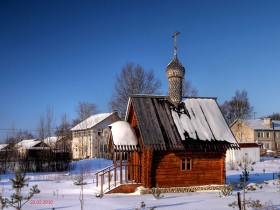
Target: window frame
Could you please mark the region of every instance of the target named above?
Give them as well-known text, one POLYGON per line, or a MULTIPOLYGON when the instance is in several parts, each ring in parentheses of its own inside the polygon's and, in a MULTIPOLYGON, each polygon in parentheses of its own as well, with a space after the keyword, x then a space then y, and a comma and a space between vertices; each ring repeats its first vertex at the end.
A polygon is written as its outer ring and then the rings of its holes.
POLYGON ((181 158, 181 170, 184 171, 191 171, 192 169, 192 159, 189 157, 183 157, 185 158, 181 158))
POLYGON ((258 131, 258 135, 257 133, 258 137, 259 138, 264 138, 264 132, 262 131, 258 131))

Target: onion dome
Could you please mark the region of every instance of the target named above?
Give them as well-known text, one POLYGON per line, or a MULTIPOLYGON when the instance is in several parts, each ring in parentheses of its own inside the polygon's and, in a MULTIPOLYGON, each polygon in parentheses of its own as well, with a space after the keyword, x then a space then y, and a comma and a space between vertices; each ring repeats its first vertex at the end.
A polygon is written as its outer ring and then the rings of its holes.
POLYGON ((167 65, 166 71, 166 75, 168 79, 168 93, 170 102, 177 107, 180 102, 181 102, 182 96, 182 81, 184 77, 185 73, 185 69, 181 63, 179 61, 177 57, 177 52, 176 39, 179 32, 175 32, 173 37, 174 39, 174 57, 172 61, 167 65))

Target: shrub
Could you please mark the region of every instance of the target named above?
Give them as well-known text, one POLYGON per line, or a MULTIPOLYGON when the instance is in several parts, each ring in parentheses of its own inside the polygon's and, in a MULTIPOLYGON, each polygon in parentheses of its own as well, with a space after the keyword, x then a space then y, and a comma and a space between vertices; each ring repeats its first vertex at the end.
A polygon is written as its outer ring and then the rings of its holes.
POLYGON ((158 184, 156 188, 153 188, 152 195, 153 193, 154 198, 159 199, 163 198, 164 196, 165 195, 161 195, 161 191, 158 187, 158 184))
POLYGON ((219 197, 224 197, 231 196, 234 188, 230 183, 228 185, 224 185, 220 192, 219 193, 219 197))

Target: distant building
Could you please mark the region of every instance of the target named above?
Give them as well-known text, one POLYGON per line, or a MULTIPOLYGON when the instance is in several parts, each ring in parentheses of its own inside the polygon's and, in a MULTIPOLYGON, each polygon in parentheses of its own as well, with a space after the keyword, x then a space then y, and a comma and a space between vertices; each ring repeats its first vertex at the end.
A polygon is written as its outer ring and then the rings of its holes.
POLYGON ((0 152, 4 151, 8 151, 7 150, 9 144, 0 144, 0 152))
POLYGON ((6 173, 7 171, 11 171, 12 168, 13 170, 13 165, 8 163, 12 161, 13 161, 14 157, 14 152, 11 144, 0 144, 0 173, 6 173))
POLYGON ((42 141, 35 139, 31 139, 27 140, 23 140, 14 145, 15 148, 20 158, 37 159, 42 156, 46 154, 43 153, 49 152, 50 148, 47 144, 42 141))
POLYGON ((51 151, 53 159, 57 162, 62 161, 60 162, 66 161, 66 162, 71 160, 72 158, 72 152, 71 143, 71 139, 66 137, 60 136, 52 136, 44 139, 43 142, 49 146, 51 151))
POLYGON ((244 120, 238 119, 231 125, 231 129, 237 141, 241 143, 251 142, 258 143, 261 147, 263 152, 271 151, 275 151, 279 150, 280 134, 280 121, 272 120, 270 118, 266 118, 264 119, 256 119, 244 120))
POLYGON ((72 133, 72 153, 73 159, 82 159, 100 157, 104 158, 108 158, 112 155, 107 152, 107 143, 109 131, 108 125, 112 124, 120 119, 116 113, 104 113, 100 114, 97 114, 90 117, 80 123, 71 129, 72 133))
POLYGON ((246 158, 250 161, 253 162, 260 162, 260 146, 256 143, 239 143, 240 150, 236 150, 228 149, 226 155, 226 162, 230 163, 230 162, 234 163, 238 162, 242 162, 243 159, 246 158))
POLYGON ((1 162, 5 160, 12 155, 10 155, 11 153, 11 146, 8 144, 0 144, 0 160, 1 162))
POLYGON ((58 150, 62 152, 66 152, 71 153, 72 151, 71 143, 71 139, 70 138, 66 138, 61 136, 52 136, 44 139, 43 142, 45 143, 53 149, 58 150))

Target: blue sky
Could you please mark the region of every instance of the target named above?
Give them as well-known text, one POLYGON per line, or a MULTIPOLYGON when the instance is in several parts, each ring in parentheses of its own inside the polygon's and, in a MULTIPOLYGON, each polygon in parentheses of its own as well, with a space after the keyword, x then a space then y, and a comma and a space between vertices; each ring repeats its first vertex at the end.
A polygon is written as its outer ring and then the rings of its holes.
POLYGON ((40 116, 45 113, 47 106, 52 107, 56 126, 60 121, 61 115, 66 113, 70 121, 76 117, 75 108, 79 101, 96 103, 100 112, 108 112, 108 104, 113 90, 116 75, 127 62, 133 62, 147 69, 153 69, 156 76, 162 80, 162 93, 166 95, 168 87, 165 72, 166 66, 173 58, 173 41, 171 37, 175 30, 182 32, 178 38, 178 58, 186 69, 186 77, 198 90, 200 96, 218 97, 218 103, 231 99, 236 90, 247 90, 257 118, 279 111, 280 98, 277 93, 280 73, 280 1, 274 0, 201 0, 169 1, 165 0, 151 1, 141 0, 97 1, 77 0, 41 1, 0 0, 0 102, 0 138, 5 138, 7 133, 4 129, 9 129, 14 124, 17 129, 34 130, 38 127, 40 116))

